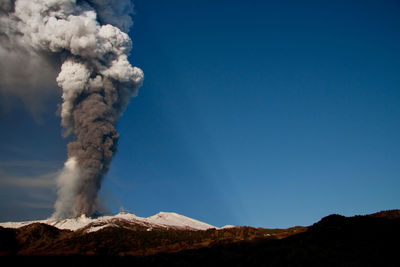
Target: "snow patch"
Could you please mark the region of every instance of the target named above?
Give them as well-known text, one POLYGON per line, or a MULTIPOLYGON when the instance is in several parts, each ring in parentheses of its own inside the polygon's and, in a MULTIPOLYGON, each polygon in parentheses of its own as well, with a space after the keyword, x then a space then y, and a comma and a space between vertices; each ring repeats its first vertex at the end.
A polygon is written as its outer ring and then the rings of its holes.
POLYGON ((107 225, 95 226, 90 228, 85 232, 88 233, 95 232, 106 227, 111 226, 109 225, 105 224, 107 225))
POLYGON ((147 218, 148 221, 152 223, 159 224, 167 226, 171 226, 188 228, 192 228, 198 230, 206 230, 212 228, 216 228, 216 227, 185 216, 177 214, 178 213, 168 212, 159 212, 159 213, 153 216, 147 218))
POLYGON ((221 229, 225 229, 234 228, 238 226, 230 225, 226 225, 220 228, 221 229))
POLYGON ((58 220, 50 219, 33 221, 17 222, 8 222, 0 223, 0 226, 7 228, 17 228, 34 223, 42 223, 50 225, 60 229, 65 229, 75 231, 89 226, 89 228, 84 230, 87 232, 94 232, 109 226, 121 227, 115 221, 121 221, 130 224, 137 224, 148 227, 148 229, 159 228, 177 228, 193 230, 205 230, 213 228, 218 230, 218 228, 209 224, 172 212, 159 212, 158 214, 145 218, 139 217, 131 213, 121 212, 113 216, 103 216, 96 218, 90 218, 83 215, 81 217, 58 220))

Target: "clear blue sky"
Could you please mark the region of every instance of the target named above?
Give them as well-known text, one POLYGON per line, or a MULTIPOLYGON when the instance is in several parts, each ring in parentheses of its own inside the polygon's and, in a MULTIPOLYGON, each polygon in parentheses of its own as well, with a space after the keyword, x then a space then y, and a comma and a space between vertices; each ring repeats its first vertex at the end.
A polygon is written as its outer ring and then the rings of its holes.
MULTIPOLYGON (((131 33, 134 44, 131 61, 145 72, 145 82, 137 97, 133 99, 118 124, 120 139, 118 152, 104 181, 101 196, 114 213, 122 207, 139 216, 149 216, 161 211, 173 211, 218 226, 229 224, 263 227, 286 227, 296 225, 308 225, 331 213, 347 215, 363 214, 386 209, 400 208, 400 3, 395 1, 295 1, 136 0, 135 23, 131 33)), ((0 114, 0 174, 4 179, 10 176, 22 178, 41 177, 60 169, 66 157, 66 141, 60 137, 59 117, 54 116, 60 98, 49 99, 39 122, 21 106, 12 109, 4 108, 0 114)), ((0 220, 43 218, 50 215, 55 192, 43 186, 24 187, 0 180, 0 220)))

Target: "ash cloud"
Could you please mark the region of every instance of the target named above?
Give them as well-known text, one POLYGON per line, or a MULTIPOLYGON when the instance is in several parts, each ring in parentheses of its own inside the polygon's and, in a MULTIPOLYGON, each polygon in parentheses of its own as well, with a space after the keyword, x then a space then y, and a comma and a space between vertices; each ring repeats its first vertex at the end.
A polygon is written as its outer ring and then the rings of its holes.
POLYGON ((12 110, 14 106, 20 104, 14 99, 19 99, 31 113, 38 122, 40 119, 40 115, 45 111, 43 103, 47 100, 57 96, 57 90, 53 90, 58 86, 55 80, 59 67, 59 62, 57 58, 43 50, 37 50, 27 47, 21 33, 17 28, 17 20, 11 19, 13 11, 15 13, 15 1, 5 0, 1 0, 0 3, 0 96, 0 104, 3 110, 12 110))
POLYGON ((6 63, 0 63, 0 77, 18 77, 17 71, 23 68, 16 59, 24 53, 32 67, 26 70, 26 75, 39 82, 28 81, 26 85, 10 82, 5 79, 0 84, 1 92, 11 92, 27 99, 32 98, 28 91, 32 90, 39 95, 45 95, 49 91, 54 90, 54 79, 62 90, 61 124, 65 130, 64 136, 74 135, 74 139, 68 146, 68 159, 57 181, 58 189, 58 196, 53 217, 60 218, 84 215, 90 216, 95 213, 97 206, 97 194, 104 174, 108 171, 112 158, 116 151, 119 136, 115 128, 115 124, 128 103, 131 96, 135 96, 143 80, 143 72, 129 63, 128 58, 133 43, 126 33, 132 25, 133 3, 128 0, 89 0, 85 1, 65 0, 7 0, 0 3, 0 55, 8 54, 15 70, 5 74, 6 69, 10 70, 6 63), (59 75, 54 75, 54 66, 61 64, 59 75))

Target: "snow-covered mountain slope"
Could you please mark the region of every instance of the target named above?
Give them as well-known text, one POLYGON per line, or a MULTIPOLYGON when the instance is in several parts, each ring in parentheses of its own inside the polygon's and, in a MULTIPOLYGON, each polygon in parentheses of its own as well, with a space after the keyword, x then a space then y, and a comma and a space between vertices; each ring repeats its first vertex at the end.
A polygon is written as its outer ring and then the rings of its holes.
POLYGON ((194 230, 206 230, 212 228, 218 228, 208 224, 176 213, 168 212, 161 212, 153 216, 146 218, 139 217, 131 213, 122 212, 112 216, 105 216, 94 218, 89 218, 83 215, 81 217, 58 220, 50 219, 34 221, 16 222, 8 222, 0 223, 0 226, 7 228, 17 228, 34 223, 43 223, 62 229, 66 229, 74 231, 81 230, 87 232, 94 232, 106 227, 122 227, 131 229, 141 227, 146 227, 148 231, 153 229, 168 228, 194 230))
POLYGON ((159 213, 153 216, 147 218, 148 221, 155 224, 168 226, 185 227, 183 228, 188 227, 199 230, 206 230, 210 228, 216 228, 216 227, 200 221, 175 213, 169 212, 159 212, 159 213))

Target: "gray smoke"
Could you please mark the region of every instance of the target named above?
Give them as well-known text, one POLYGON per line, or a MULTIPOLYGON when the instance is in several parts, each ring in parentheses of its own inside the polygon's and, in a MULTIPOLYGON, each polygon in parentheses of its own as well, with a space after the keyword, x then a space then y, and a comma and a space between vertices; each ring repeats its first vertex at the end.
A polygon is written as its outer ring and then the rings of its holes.
MULTIPOLYGON (((56 79, 58 86, 62 88, 61 123, 65 130, 65 136, 74 134, 74 141, 68 144, 68 159, 58 178, 58 199, 55 204, 54 218, 63 218, 83 215, 91 216, 96 211, 97 195, 104 174, 108 171, 111 160, 116 151, 119 136, 115 128, 115 123, 127 105, 131 96, 135 96, 143 80, 143 72, 129 63, 128 56, 132 46, 131 38, 125 33, 132 25, 133 3, 127 0, 0 0, 0 55, 16 55, 26 54, 29 61, 46 66, 45 70, 61 61, 61 70, 56 79)), ((16 91, 25 96, 24 89, 14 84, 0 83, 1 91, 16 91)), ((39 69, 29 69, 28 74, 33 77, 51 76, 51 70, 47 76, 39 69)), ((0 64, 1 72, 7 68, 6 64, 0 64)))

